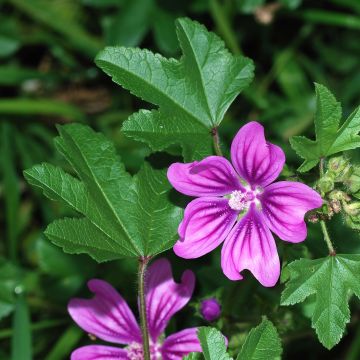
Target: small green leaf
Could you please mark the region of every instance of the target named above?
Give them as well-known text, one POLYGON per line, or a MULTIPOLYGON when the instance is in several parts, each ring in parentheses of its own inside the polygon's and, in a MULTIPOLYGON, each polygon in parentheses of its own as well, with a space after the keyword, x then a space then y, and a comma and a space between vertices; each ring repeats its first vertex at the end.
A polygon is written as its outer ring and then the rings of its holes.
POLYGON ((248 335, 242 348, 238 355, 237 360, 270 360, 280 359, 282 351, 281 341, 276 329, 274 325, 268 320, 264 319, 257 327, 252 329, 248 335))
POLYGON ((251 60, 242 56, 233 56, 226 50, 223 42, 214 34, 207 31, 205 27, 187 18, 182 18, 176 21, 177 36, 183 53, 182 58, 178 61, 174 59, 167 59, 158 54, 154 54, 147 50, 119 47, 108 47, 98 54, 95 63, 117 83, 138 97, 157 106, 158 110, 148 111, 141 111, 131 116, 123 125, 123 130, 126 135, 146 143, 154 150, 162 150, 173 144, 179 144, 184 148, 183 156, 188 160, 211 154, 212 150, 210 130, 213 126, 218 126, 223 119, 225 112, 236 97, 252 81, 254 67, 251 60))
POLYGON ((198 338, 199 338, 205 359, 206 360, 231 360, 231 357, 227 354, 226 350, 225 337, 221 333, 221 332, 214 328, 208 327, 201 327, 198 331, 198 338))
POLYGON ((325 87, 319 84, 315 84, 316 92, 317 108, 314 121, 315 125, 316 141, 300 136, 295 136, 290 139, 290 144, 297 154, 305 160, 298 170, 301 172, 305 172, 316 166, 320 159, 340 152, 360 147, 360 137, 358 134, 360 130, 360 108, 356 109, 343 124, 339 129, 341 114, 341 105, 336 100, 332 93, 325 87))
POLYGON ((314 260, 302 259, 290 263, 287 268, 290 272, 290 279, 287 283, 282 295, 281 301, 282 305, 292 305, 304 301, 307 297, 311 296, 315 297, 315 304, 314 311, 312 315, 312 326, 315 330, 321 343, 327 348, 330 349, 339 342, 344 332, 346 323, 350 321, 350 312, 348 304, 350 294, 353 293, 360 298, 360 284, 358 279, 358 275, 360 271, 360 255, 337 255, 314 260))
POLYGON ((83 216, 79 218, 67 218, 54 221, 45 231, 46 236, 57 245, 63 247, 67 253, 87 253, 99 262, 125 257, 151 256, 161 252, 171 247, 176 239, 177 227, 183 210, 170 203, 168 195, 171 188, 164 171, 153 169, 146 163, 138 174, 132 178, 126 171, 112 144, 102 134, 96 133, 88 127, 78 124, 71 124, 59 128, 60 137, 56 139, 57 148, 64 156, 76 171, 78 178, 66 173, 60 168, 47 164, 37 165, 23 173, 29 183, 42 189, 45 195, 51 199, 62 202, 83 216))

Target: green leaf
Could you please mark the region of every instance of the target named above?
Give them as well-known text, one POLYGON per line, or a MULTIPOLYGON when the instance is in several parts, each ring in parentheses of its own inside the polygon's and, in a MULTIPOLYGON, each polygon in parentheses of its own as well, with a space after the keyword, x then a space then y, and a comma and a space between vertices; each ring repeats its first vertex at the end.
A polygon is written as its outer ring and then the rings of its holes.
POLYGON ((281 341, 274 325, 267 319, 263 319, 260 325, 250 331, 240 352, 238 355, 237 360, 271 360, 280 359, 282 351, 281 341))
POLYGON ((32 355, 31 332, 29 311, 28 306, 24 294, 19 294, 16 303, 14 318, 13 321, 13 333, 11 345, 11 360, 32 360, 32 355))
POLYGON ((360 137, 358 134, 360 130, 360 107, 355 110, 343 124, 339 129, 341 114, 341 105, 336 100, 332 93, 324 86, 319 84, 315 84, 317 105, 317 108, 314 121, 315 125, 316 140, 314 141, 302 136, 295 136, 290 139, 290 144, 297 154, 305 160, 298 170, 301 172, 305 172, 316 166, 320 158, 332 155, 344 151, 360 147, 360 137))
POLYGON ((252 80, 254 67, 252 61, 242 56, 233 56, 226 50, 223 42, 214 34, 207 31, 205 27, 187 18, 177 19, 176 25, 177 35, 183 54, 180 60, 167 59, 158 54, 154 54, 147 50, 119 47, 109 47, 100 52, 96 58, 96 64, 116 82, 136 96, 158 107, 158 109, 150 111, 141 111, 131 116, 123 125, 123 131, 128 136, 146 143, 155 151, 165 149, 172 144, 180 144, 183 148, 183 154, 186 160, 201 157, 212 153, 212 147, 210 130, 221 122, 227 109, 236 97, 252 80))
POLYGON ((10 0, 10 3, 22 11, 35 20, 42 23, 63 36, 68 40, 69 44, 78 49, 80 53, 85 54, 90 57, 92 57, 98 52, 102 45, 98 39, 87 33, 85 29, 80 24, 79 20, 76 15, 80 13, 77 2, 69 0, 65 1, 31 0, 33 1, 21 0, 10 0))
POLYGON ((16 98, 11 99, 0 99, 0 114, 21 115, 29 116, 30 115, 50 115, 62 117, 72 120, 80 121, 84 120, 84 113, 80 109, 73 105, 59 101, 48 99, 38 99, 16 98))
POLYGON ((221 332, 214 328, 208 327, 201 327, 198 331, 198 338, 199 338, 205 359, 206 360, 231 360, 231 357, 227 354, 226 349, 227 347, 225 343, 225 337, 221 333, 221 332))
POLYGON ((152 0, 134 0, 130 1, 127 1, 124 8, 119 9, 118 13, 111 18, 109 20, 105 27, 107 43, 109 45, 138 46, 148 32, 151 18, 151 14, 154 5, 152 0))
POLYGON ((287 283, 282 295, 281 301, 282 305, 292 305, 303 301, 310 296, 315 297, 315 304, 314 311, 312 315, 312 326, 315 330, 321 343, 327 348, 330 349, 339 342, 344 332, 346 323, 350 321, 350 312, 348 303, 351 293, 355 293, 358 298, 360 297, 360 284, 358 279, 358 275, 360 271, 360 255, 343 255, 343 254, 314 260, 302 259, 290 263, 287 267, 290 273, 290 279, 287 283))
POLYGON ((153 169, 146 163, 138 174, 132 178, 126 171, 112 144, 102 134, 96 133, 88 127, 78 124, 73 124, 59 127, 60 136, 56 140, 57 147, 75 170, 78 178, 67 173, 60 168, 47 164, 38 165, 23 173, 29 183, 42 189, 45 195, 51 199, 62 202, 83 216, 79 218, 67 218, 54 221, 45 231, 46 236, 57 245, 62 246, 65 251, 71 253, 87 253, 99 262, 125 257, 151 256, 161 252, 171 247, 176 239, 177 227, 183 210, 170 203, 168 193, 171 188, 164 171, 153 169))

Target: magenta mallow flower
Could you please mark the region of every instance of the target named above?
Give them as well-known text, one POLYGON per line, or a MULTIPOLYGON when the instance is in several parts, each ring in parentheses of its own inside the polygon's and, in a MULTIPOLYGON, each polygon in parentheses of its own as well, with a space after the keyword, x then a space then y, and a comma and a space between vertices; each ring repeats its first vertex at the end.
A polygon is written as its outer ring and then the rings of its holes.
POLYGON ((221 254, 221 265, 224 273, 230 280, 240 280, 244 277, 240 274, 243 269, 249 269, 263 286, 274 286, 279 278, 280 268, 279 259, 274 239, 270 230, 283 240, 295 243, 303 241, 308 234, 304 218, 305 212, 321 206, 322 200, 318 193, 302 183, 285 181, 273 182, 279 175, 285 163, 285 155, 281 148, 265 141, 263 126, 256 122, 250 122, 241 128, 233 140, 231 147, 231 158, 233 166, 224 157, 210 156, 199 162, 172 164, 168 170, 168 179, 176 190, 186 195, 198 197, 187 205, 184 216, 178 230, 180 237, 173 249, 177 255, 184 258, 196 258, 208 253, 224 242, 221 254))
POLYGON ((211 322, 219 318, 221 313, 221 307, 218 301, 214 298, 208 298, 210 299, 205 299, 201 301, 200 310, 200 312, 204 319, 210 322, 211 322))
MULTIPOLYGON (((88 282, 88 287, 96 295, 91 299, 73 299, 69 302, 68 311, 75 322, 88 333, 102 340, 117 344, 127 345, 122 348, 113 346, 97 345, 90 345, 79 348, 72 353, 71 360, 142 360, 143 356, 141 331, 133 313, 119 293, 108 283, 101 280, 93 279, 88 282)), ((149 267, 146 279, 146 302, 147 314, 150 336, 151 360, 179 360, 190 352, 200 352, 201 348, 197 336, 197 328, 189 328, 173 334, 164 339, 164 331, 171 317, 188 303, 194 290, 195 280, 193 272, 188 270, 183 273, 180 284, 174 282, 170 264, 166 259, 159 259, 149 267)))

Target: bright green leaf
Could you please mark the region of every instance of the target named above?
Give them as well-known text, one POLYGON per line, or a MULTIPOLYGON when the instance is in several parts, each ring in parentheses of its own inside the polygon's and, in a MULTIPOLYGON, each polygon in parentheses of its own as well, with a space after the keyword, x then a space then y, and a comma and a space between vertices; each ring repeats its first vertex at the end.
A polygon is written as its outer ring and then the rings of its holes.
POLYGON ((126 171, 112 144, 102 134, 96 133, 89 128, 79 124, 71 124, 59 128, 60 136, 56 140, 57 147, 77 173, 78 178, 66 173, 61 169, 48 164, 37 165, 23 173, 29 183, 42 189, 45 195, 51 199, 62 202, 83 216, 79 218, 67 218, 55 221, 47 227, 45 233, 55 244, 63 247, 67 253, 87 253, 98 261, 110 260, 126 256, 133 257, 154 255, 171 247, 176 239, 177 227, 182 211, 169 201, 168 194, 171 187, 167 180, 165 172, 161 170, 154 170, 146 163, 138 174, 132 178, 126 171))
POLYGON ((248 335, 242 348, 238 355, 237 360, 270 360, 280 359, 282 351, 281 341, 274 325, 268 320, 264 319, 257 327, 252 329, 248 335))
POLYGON ((320 159, 340 152, 360 147, 360 137, 358 134, 360 130, 360 108, 357 108, 339 128, 341 116, 341 105, 336 100, 332 93, 325 87, 319 84, 315 84, 316 91, 317 107, 314 121, 315 125, 316 141, 300 136, 295 136, 290 139, 291 146, 295 150, 297 154, 305 160, 298 170, 302 172, 305 172, 316 166, 320 159))
POLYGON ((282 305, 292 305, 303 301, 310 296, 315 296, 315 307, 312 316, 312 327, 315 329, 320 341, 326 348, 330 349, 339 342, 344 332, 346 323, 350 321, 350 312, 348 304, 350 294, 354 292, 357 297, 360 297, 360 286, 358 275, 360 272, 360 255, 338 255, 314 260, 302 259, 290 263, 287 268, 290 272, 290 279, 286 284, 285 290, 283 291, 281 301, 282 305))
POLYGON ((226 349, 225 339, 221 332, 214 328, 208 327, 201 327, 198 331, 198 338, 199 338, 205 359, 206 360, 231 360, 231 357, 227 354, 226 349))
POLYGON ((145 142, 154 150, 162 150, 174 143, 182 145, 185 159, 198 158, 212 153, 211 138, 210 130, 221 122, 227 109, 236 97, 252 80, 254 67, 252 61, 242 56, 233 56, 226 50, 223 42, 214 34, 207 31, 205 27, 186 18, 182 18, 176 21, 177 34, 183 54, 182 58, 178 61, 174 59, 167 59, 158 54, 154 54, 147 50, 119 47, 108 47, 98 54, 95 63, 117 83, 138 97, 157 106, 158 110, 146 111, 141 111, 131 116, 123 125, 123 130, 125 134, 137 140, 145 142))

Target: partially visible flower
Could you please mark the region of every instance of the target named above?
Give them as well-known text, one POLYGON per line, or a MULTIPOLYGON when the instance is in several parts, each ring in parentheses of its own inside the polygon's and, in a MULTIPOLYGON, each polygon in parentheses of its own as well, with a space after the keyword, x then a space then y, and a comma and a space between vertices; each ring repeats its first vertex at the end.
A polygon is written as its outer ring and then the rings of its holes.
POLYGON ((214 298, 210 298, 208 299, 202 300, 200 308, 200 312, 204 319, 210 322, 211 322, 219 318, 221 313, 221 307, 218 301, 214 298))
POLYGON ((303 241, 308 234, 304 218, 306 212, 321 206, 322 200, 319 194, 309 187, 299 182, 283 181, 272 183, 280 174, 285 162, 285 155, 281 148, 265 141, 263 126, 256 122, 250 122, 241 128, 234 139, 231 148, 231 156, 233 167, 224 157, 210 156, 199 162, 172 164, 168 171, 168 179, 175 189, 186 195, 198 197, 187 205, 184 216, 178 230, 181 239, 174 245, 174 250, 177 255, 184 258, 196 258, 208 253, 225 241, 221 255, 221 265, 226 276, 232 280, 240 280, 244 277, 240 273, 245 269, 249 269, 263 286, 274 286, 280 275, 280 264, 275 242, 270 230, 283 240, 295 243, 303 241))
MULTIPOLYGON (((115 289, 105 281, 94 279, 89 281, 88 287, 96 295, 91 299, 73 299, 69 302, 68 310, 72 318, 82 329, 102 340, 114 343, 128 345, 123 348, 111 346, 95 345, 90 345, 79 348, 71 354, 71 360, 143 360, 142 336, 140 328, 132 312, 125 301, 115 289)), ((150 338, 151 360, 180 360, 190 352, 201 352, 201 347, 197 337, 197 328, 189 328, 173 334, 162 340, 164 331, 171 317, 188 303, 194 290, 195 280, 193 272, 188 270, 183 273, 180 285, 174 282, 169 261, 165 259, 159 259, 150 266, 147 275, 146 304, 150 338)))

